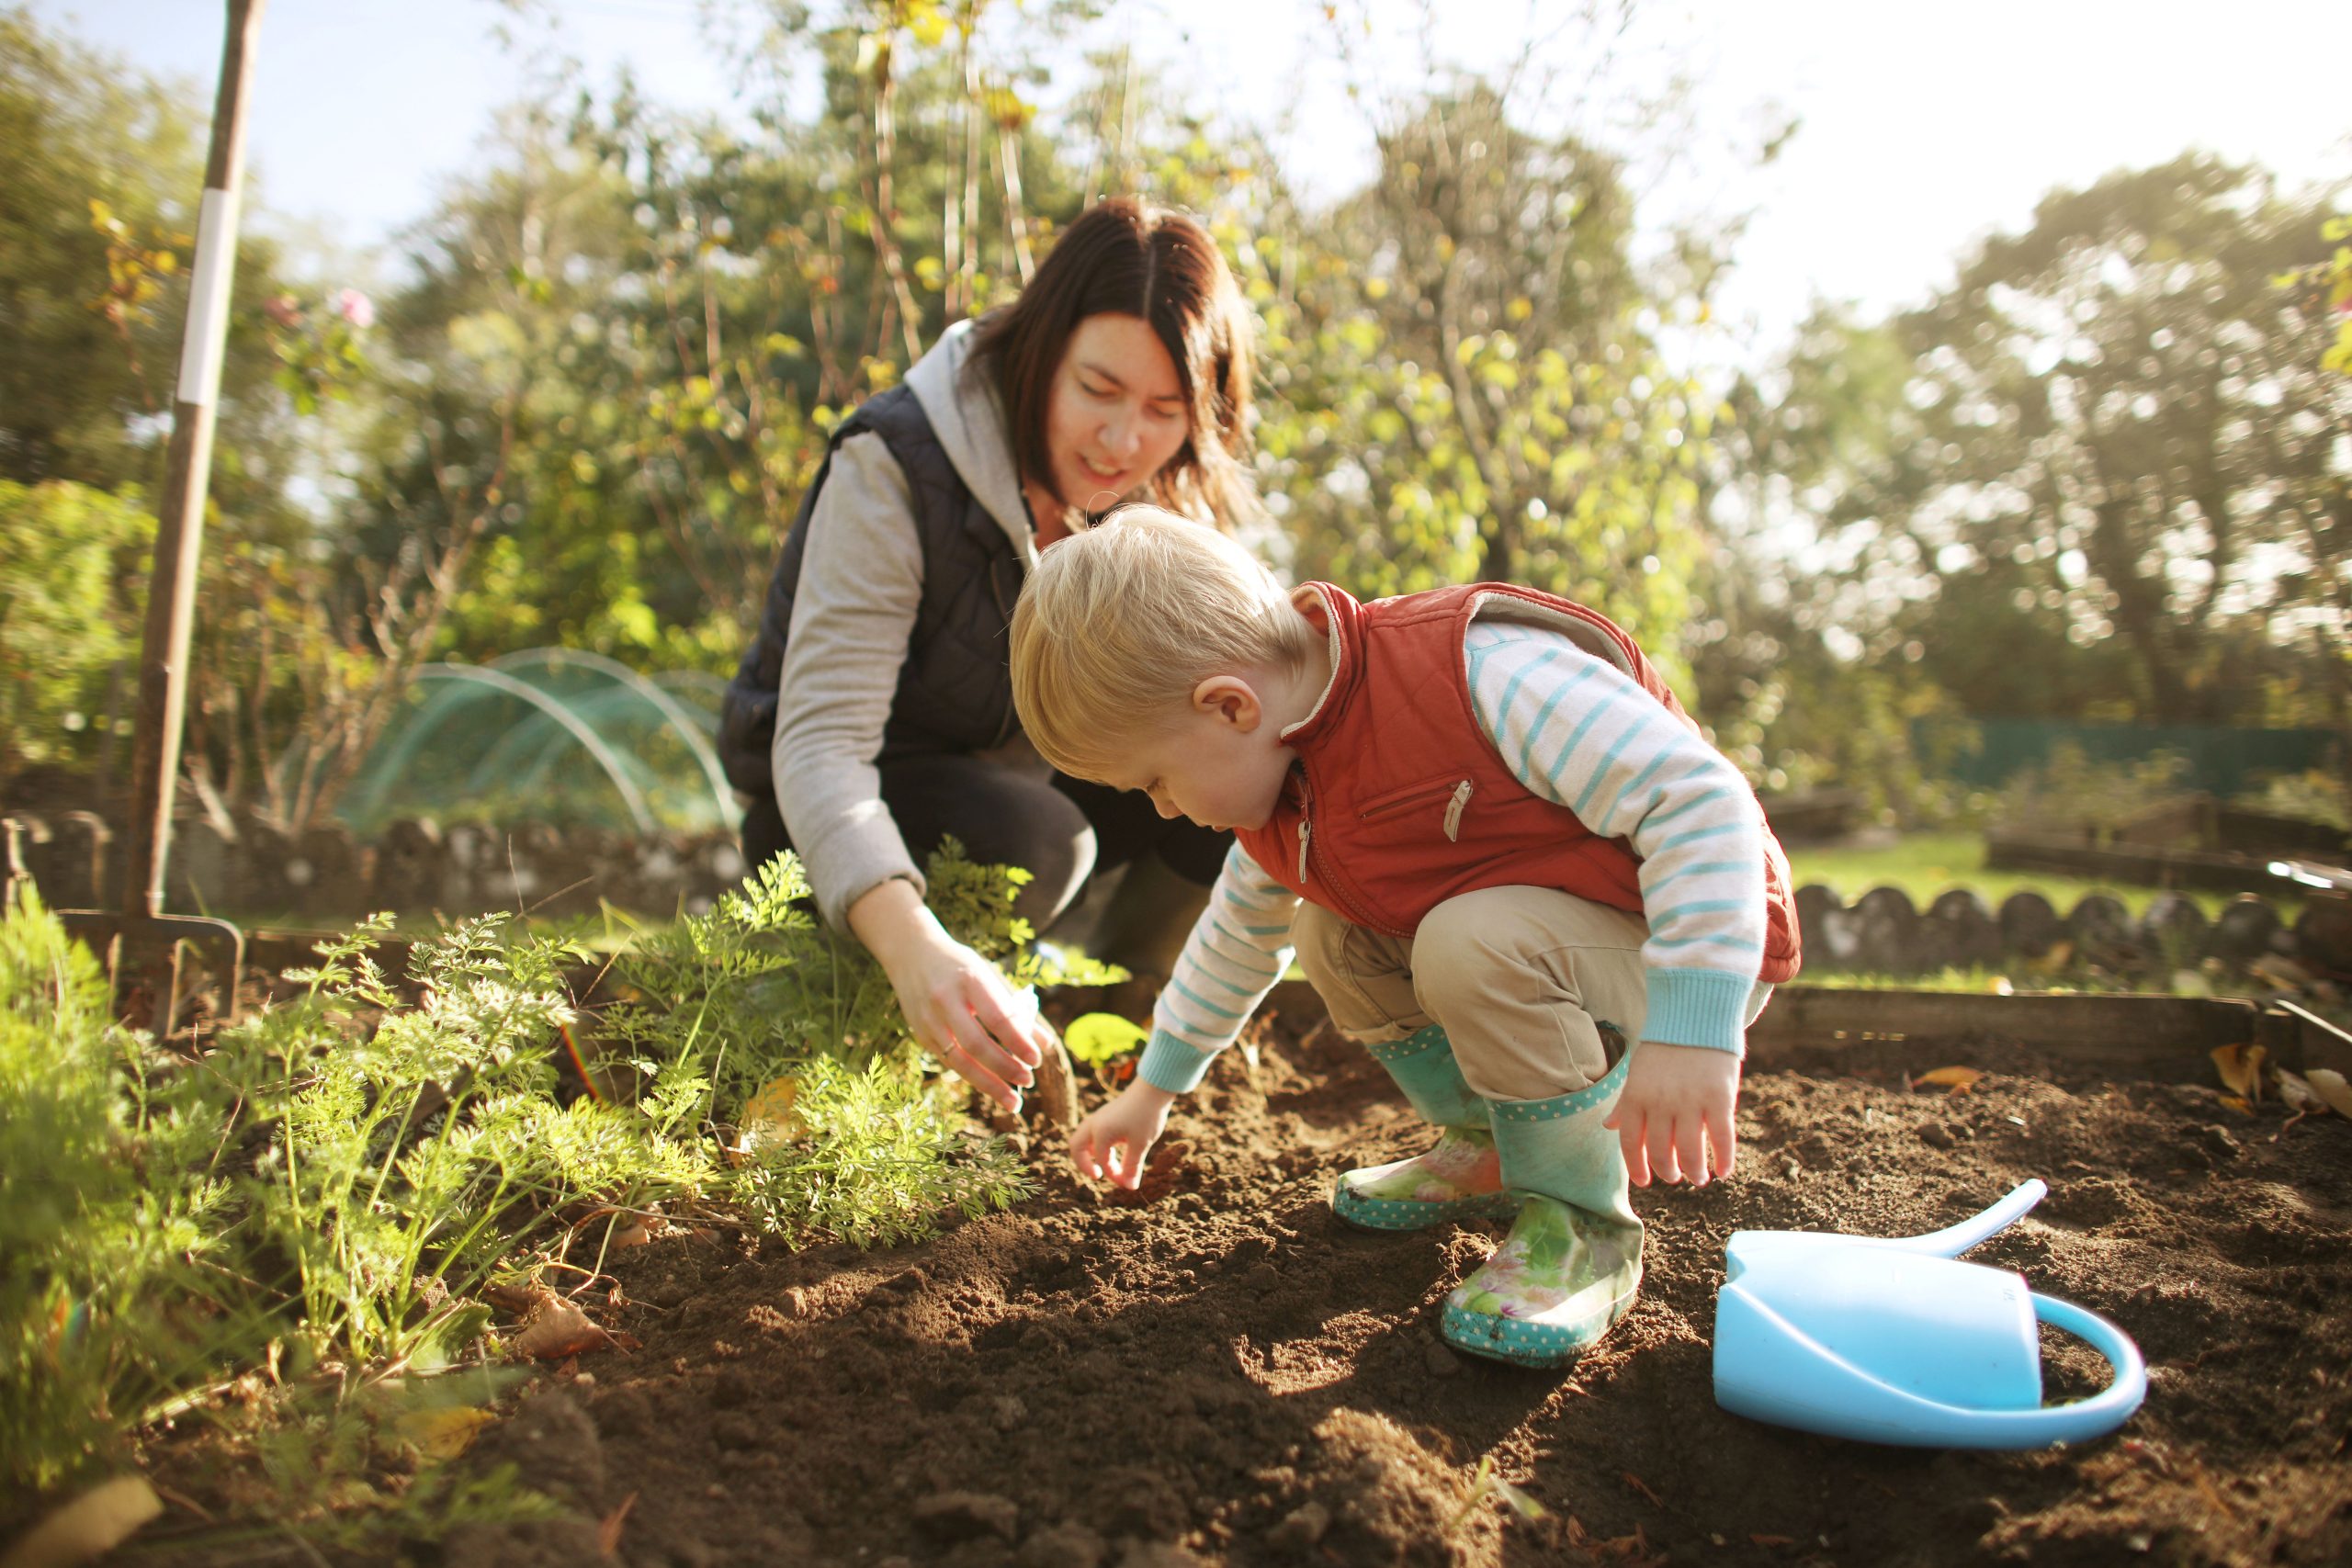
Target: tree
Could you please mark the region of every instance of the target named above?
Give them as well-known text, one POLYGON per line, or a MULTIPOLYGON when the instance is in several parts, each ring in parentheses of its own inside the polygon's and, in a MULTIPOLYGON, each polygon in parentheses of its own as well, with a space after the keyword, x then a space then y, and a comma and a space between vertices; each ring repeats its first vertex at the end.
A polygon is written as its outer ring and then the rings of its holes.
POLYGON ((1788 395, 1759 432, 1760 471, 1782 476, 1836 559, 1829 592, 1856 651, 1905 649, 1973 714, 2098 716, 2165 724, 2307 718, 2333 705, 2346 643, 2352 530, 2343 441, 2352 423, 2352 383, 2322 369, 2311 302, 2273 287, 2277 274, 2318 259, 2322 200, 2283 198, 2259 172, 2191 156, 2048 197, 2025 232, 1988 240, 1939 298, 1877 329, 1823 318, 1785 368, 1788 395))
POLYGON ((1255 243, 1277 285, 1264 291, 1267 371, 1275 406, 1260 435, 1302 574, 1329 575, 1365 593, 1387 593, 1451 581, 1501 578, 1556 591, 1617 617, 1678 675, 1706 531, 1697 511, 1699 461, 1717 418, 1716 401, 1660 361, 1655 339, 1660 323, 1703 320, 1703 269, 1665 278, 1643 276, 1629 256, 1634 202, 1619 161, 1574 137, 1543 139, 1515 127, 1504 92, 1473 81, 1426 99, 1381 136, 1379 177, 1327 217, 1299 217, 1255 243))
POLYGON ((0 559, 8 569, 0 585, 0 784, 27 766, 85 761, 108 717, 105 688, 111 670, 136 647, 138 633, 133 597, 126 590, 152 544, 155 523, 132 491, 120 497, 62 479, 28 487, 0 479, 0 559))
MULTIPOLYGON (((161 82, 41 28, 21 6, 0 9, 0 478, 28 485, 59 479, 110 491, 130 483, 157 489, 185 310, 185 273, 203 179, 205 107, 185 85, 161 82)), ((276 364, 256 330, 263 301, 278 292, 275 246, 250 235, 240 240, 229 350, 223 371, 215 502, 229 515, 271 507, 285 476, 288 442, 282 401, 272 394, 276 364)))

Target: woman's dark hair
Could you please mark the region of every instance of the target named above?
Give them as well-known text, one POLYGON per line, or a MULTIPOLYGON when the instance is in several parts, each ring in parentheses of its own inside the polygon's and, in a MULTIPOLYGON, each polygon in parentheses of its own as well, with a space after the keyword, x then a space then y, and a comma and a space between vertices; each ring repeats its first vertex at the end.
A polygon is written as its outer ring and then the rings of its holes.
POLYGON ((1084 319, 1104 312, 1135 316, 1149 323, 1174 364, 1191 419, 1187 441, 1146 487, 1162 506, 1227 529, 1257 507, 1250 469, 1252 366, 1250 317, 1221 253, 1201 223, 1183 214, 1129 197, 1107 198, 1082 213, 1059 237, 1017 299, 984 317, 977 331, 974 357, 986 360, 1008 419, 1016 460, 1023 475, 1053 483, 1046 442, 1048 398, 1070 337, 1084 319))

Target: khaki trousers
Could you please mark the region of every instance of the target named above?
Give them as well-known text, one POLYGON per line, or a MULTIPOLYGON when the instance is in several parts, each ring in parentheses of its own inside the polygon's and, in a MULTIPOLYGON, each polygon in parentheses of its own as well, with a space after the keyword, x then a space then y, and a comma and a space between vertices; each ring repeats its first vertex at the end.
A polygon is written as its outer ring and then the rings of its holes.
POLYGON ((1351 922, 1314 903, 1301 903, 1292 927, 1297 959, 1342 1034, 1366 1044, 1399 1040, 1433 1022, 1444 1028, 1465 1081, 1483 1098, 1508 1100, 1541 1100, 1580 1090, 1602 1077, 1622 1054, 1639 1039, 1646 1009, 1646 973, 1638 949, 1648 937, 1646 919, 1554 889, 1516 886, 1484 889, 1448 900, 1432 909, 1411 940, 1394 938, 1351 922))

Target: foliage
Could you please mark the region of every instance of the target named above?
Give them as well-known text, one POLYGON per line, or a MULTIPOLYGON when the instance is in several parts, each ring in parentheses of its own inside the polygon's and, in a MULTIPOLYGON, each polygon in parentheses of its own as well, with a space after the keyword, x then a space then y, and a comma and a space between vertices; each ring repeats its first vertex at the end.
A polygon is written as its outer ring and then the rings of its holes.
POLYGON ((2342 776, 2316 769, 2299 773, 2275 775, 2264 781, 2262 786, 2233 798, 2233 804, 2250 810, 2316 823, 2352 831, 2352 800, 2348 800, 2346 784, 2342 776))
POLYGON ((2258 173, 2195 155, 2049 196, 2026 231, 1989 239, 1935 300, 1881 327, 1821 316, 1790 361, 1778 419, 1758 427, 1758 470, 1782 477, 1781 496, 1817 519, 1823 572, 1810 592, 1814 624, 1840 630, 1849 654, 1880 660, 1900 649, 1971 713, 2211 723, 2243 717, 2265 702, 2275 723, 2340 706, 2346 607, 2337 602, 2347 545, 2346 491, 2335 451, 2352 412, 2352 382, 2324 374, 2307 347, 2313 312, 2270 280, 2311 254, 2318 225, 2312 201, 2282 198, 2258 173))
POLYGON ((220 1285, 220 1222, 230 1194, 205 1168, 222 1127, 220 1109, 160 1078, 147 1042, 110 1021, 106 981, 94 959, 44 909, 28 884, 17 885, 0 908, 0 1477, 10 1488, 51 1486, 79 1471, 117 1427, 140 1423, 162 1401, 215 1369, 214 1342, 233 1337, 237 1313, 220 1285))
MULTIPOLYGON (((265 1452, 302 1453, 315 1484, 286 1491, 287 1517, 305 1518, 334 1472, 378 1461, 410 1377, 483 1365, 492 1284, 580 1273, 567 1255, 577 1239, 606 1245, 616 1215, 674 1216, 872 1247, 928 1236, 951 1211, 974 1215, 1025 1197, 1030 1179, 905 1035, 876 965, 811 925, 797 866, 783 861, 706 915, 643 934, 617 970, 628 1001, 607 1010, 601 1026, 627 1055, 601 1059, 587 1094, 559 1093, 556 1046, 583 1021, 571 998, 584 952, 490 916, 412 946, 404 980, 387 975, 375 955, 388 916, 324 943, 293 995, 200 1043, 168 1051, 111 1023, 104 975, 22 886, 0 917, 0 1430, 11 1484, 53 1487, 106 1455, 114 1438, 225 1379, 265 1406, 248 1435, 265 1452), (788 1122, 755 1123, 746 1101, 781 1077, 796 1085, 788 1122), (285 1396, 266 1399, 250 1374, 263 1366, 285 1396)), ((1011 881, 951 853, 933 864, 943 919, 1005 944, 1026 937, 1010 919, 1011 881)), ((427 1469, 377 1502, 424 1534, 503 1497, 456 1487, 427 1469)), ((1041 973, 1033 954, 1009 954, 1016 976, 1041 973)))
POLYGON ((1287 216, 1247 246, 1272 395, 1260 434, 1266 487, 1294 546, 1300 575, 1329 576, 1369 596, 1485 578, 1530 583, 1587 603, 1623 623, 1676 679, 1705 539, 1697 513, 1699 469, 1720 411, 1693 380, 1667 370, 1655 345, 1659 326, 1704 321, 1703 284, 1672 290, 1641 276, 1629 258, 1634 201, 1623 166, 1602 151, 1575 139, 1544 139, 1514 125, 1508 98, 1478 84, 1432 97, 1383 137, 1377 179, 1323 220, 1287 216))
MULTIPOLYGON (((160 82, 43 28, 23 5, 0 7, 0 478, 25 484, 61 479, 103 490, 160 489, 160 460, 186 307, 186 276, 203 173, 203 134, 209 110, 181 85, 160 82)), ((281 514, 288 434, 270 386, 274 362, 256 330, 261 300, 277 291, 277 253, 269 242, 248 235, 238 245, 228 354, 224 366, 215 490, 225 513, 240 518, 281 514)))
POLYGON ((2101 842, 2152 807, 2183 794, 2182 779, 2188 764, 2180 753, 2161 751, 2138 761, 2094 763, 2077 745, 2060 743, 2044 764, 2021 774, 2003 790, 1996 818, 2000 826, 2012 829, 2049 833, 2078 832, 2101 842))
MULTIPOLYGON (((155 525, 133 489, 119 496, 62 479, 28 486, 0 479, 0 560, 7 564, 0 587, 0 781, 30 764, 85 761, 108 716, 107 683, 119 662, 135 655, 138 631, 130 581, 145 565, 155 525)), ((127 705, 129 681, 116 691, 127 705)))
POLYGON ((2335 247, 2325 261, 2283 274, 2276 281, 2281 288, 2307 292, 2301 303, 2307 314, 2334 320, 2333 335, 2321 357, 2322 368, 2352 376, 2352 215, 2330 217, 2321 226, 2321 239, 2335 247))

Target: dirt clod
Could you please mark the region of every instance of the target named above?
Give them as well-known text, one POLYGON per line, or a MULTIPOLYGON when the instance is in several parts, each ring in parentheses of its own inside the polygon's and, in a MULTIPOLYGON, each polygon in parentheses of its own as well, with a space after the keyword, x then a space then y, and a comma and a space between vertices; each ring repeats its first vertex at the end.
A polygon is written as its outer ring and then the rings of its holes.
POLYGON ((1101 1568, 1107 1549, 1100 1535, 1081 1525, 1063 1523, 1041 1529, 1022 1543, 1015 1559, 1018 1568, 1101 1568))
POLYGON ((992 1535, 1008 1543, 1017 1539, 1020 1506, 1004 1496, 963 1491, 939 1493, 918 1500, 911 1508, 915 1528, 933 1541, 950 1543, 992 1535))

